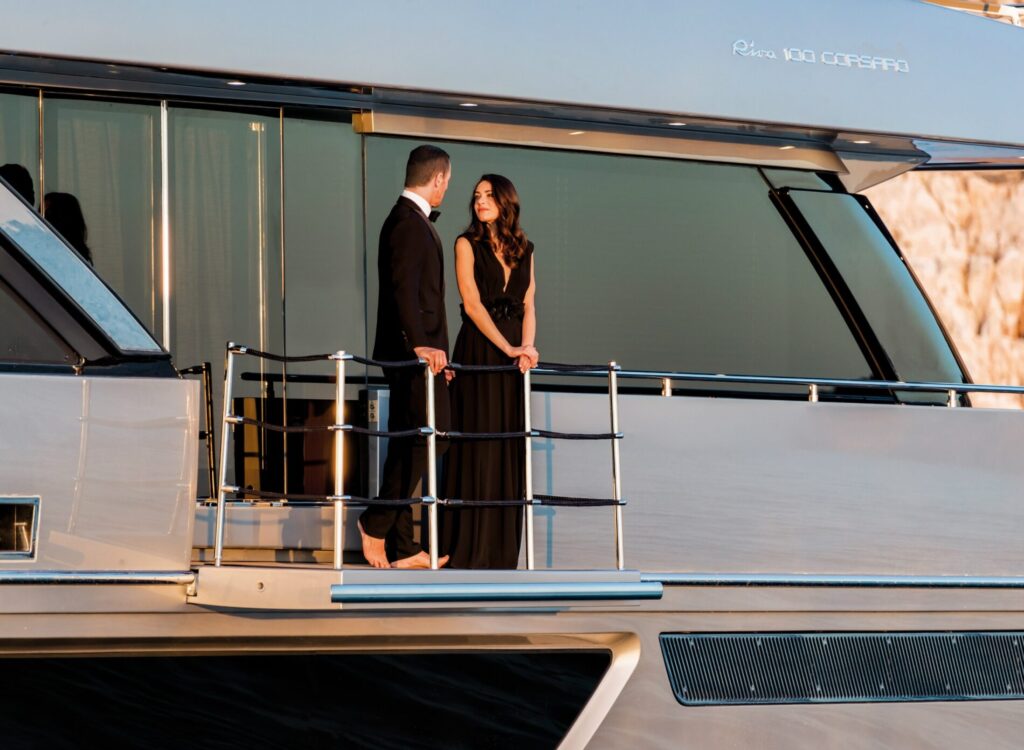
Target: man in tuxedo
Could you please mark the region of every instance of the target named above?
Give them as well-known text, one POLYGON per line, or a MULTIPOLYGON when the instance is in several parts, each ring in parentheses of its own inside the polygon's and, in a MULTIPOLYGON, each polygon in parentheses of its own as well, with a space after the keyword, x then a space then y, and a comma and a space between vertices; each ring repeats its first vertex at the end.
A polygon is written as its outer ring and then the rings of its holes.
MULTIPOLYGON (((379 293, 374 358, 388 362, 422 358, 434 373, 445 373, 435 380, 435 422, 437 430, 448 431, 450 420, 447 384, 453 373, 445 369, 449 347, 445 306, 444 259, 442 243, 432 223, 447 189, 451 175, 450 156, 440 148, 422 144, 409 154, 404 190, 381 228, 378 256, 379 293)), ((364 557, 375 568, 389 567, 389 556, 399 568, 429 568, 429 556, 414 539, 411 507, 372 505, 365 510, 359 522, 364 557)), ((425 437, 390 439, 378 497, 391 499, 410 498, 427 467, 427 449, 425 437)), ((385 368, 384 374, 390 389, 389 431, 405 430, 426 425, 426 389, 422 368, 385 368)), ((444 444, 438 444, 438 456, 444 444)))

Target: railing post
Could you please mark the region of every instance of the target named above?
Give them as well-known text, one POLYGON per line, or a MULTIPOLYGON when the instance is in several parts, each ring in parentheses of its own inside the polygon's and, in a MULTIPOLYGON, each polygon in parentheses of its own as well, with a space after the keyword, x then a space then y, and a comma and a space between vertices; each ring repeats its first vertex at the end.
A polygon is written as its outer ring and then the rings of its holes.
POLYGON ((661 380, 661 397, 672 397, 672 379, 664 376, 661 380))
POLYGON ((424 362, 424 372, 427 401, 427 425, 428 429, 427 442, 428 477, 427 494, 423 499, 428 505, 428 526, 430 569, 438 570, 438 520, 437 516, 436 435, 435 400, 435 377, 428 363, 424 362))
POLYGON ((215 427, 213 404, 213 395, 211 362, 202 362, 202 386, 204 390, 206 434, 209 486, 211 498, 218 494, 218 474, 215 427))
POLYGON ((621 498, 620 453, 618 435, 619 429, 617 373, 620 368, 615 361, 610 361, 609 366, 609 386, 611 430, 613 434, 612 443, 612 498, 617 502, 614 507, 615 515, 615 531, 616 567, 620 570, 624 570, 624 555, 622 506, 617 503, 621 498))
POLYGON ((336 405, 334 434, 334 546, 333 567, 337 570, 342 569, 344 546, 344 525, 345 507, 342 498, 344 494, 344 430, 345 420, 344 415, 345 393, 345 365, 346 355, 344 351, 337 351, 333 357, 336 362, 336 390, 335 397, 336 405))
POLYGON ((956 389, 949 389, 948 392, 947 403, 947 407, 952 408, 958 407, 958 393, 956 389))
POLYGON ((229 438, 232 432, 228 421, 231 414, 232 388, 235 350, 236 344, 228 341, 225 358, 224 392, 222 415, 222 432, 220 466, 220 479, 218 488, 215 533, 215 551, 214 558, 215 566, 221 566, 222 562, 225 531, 226 490, 229 438))
POLYGON ((819 386, 815 383, 810 383, 808 389, 808 398, 809 402, 814 403, 819 403, 819 386))
POLYGON ((527 570, 535 570, 534 533, 533 491, 532 460, 532 438, 531 373, 528 368, 523 376, 524 416, 524 430, 526 434, 524 441, 525 495, 526 556, 527 570))

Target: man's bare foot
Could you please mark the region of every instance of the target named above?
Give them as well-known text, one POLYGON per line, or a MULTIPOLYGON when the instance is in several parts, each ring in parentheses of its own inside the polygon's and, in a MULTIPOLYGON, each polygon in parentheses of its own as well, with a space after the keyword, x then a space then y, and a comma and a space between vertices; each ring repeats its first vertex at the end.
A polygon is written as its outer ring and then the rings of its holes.
MULTIPOLYGON (((425 551, 421 551, 415 555, 402 559, 392 563, 392 567, 400 569, 430 569, 430 557, 425 551)), ((438 559, 438 567, 444 567, 447 563, 449 559, 447 555, 438 559)))
POLYGON ((363 528, 361 521, 357 521, 357 527, 361 536, 363 554, 368 563, 373 567, 378 568, 388 568, 389 566, 385 550, 385 540, 368 535, 363 528))

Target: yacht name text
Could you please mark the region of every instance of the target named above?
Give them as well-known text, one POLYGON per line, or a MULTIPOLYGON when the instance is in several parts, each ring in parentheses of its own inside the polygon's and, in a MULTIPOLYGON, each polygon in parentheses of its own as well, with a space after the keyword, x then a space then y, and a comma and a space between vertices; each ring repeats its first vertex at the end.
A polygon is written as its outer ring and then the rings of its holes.
POLYGON ((816 64, 844 68, 854 68, 894 73, 909 73, 909 64, 907 60, 896 58, 846 52, 824 51, 794 47, 784 48, 778 50, 768 47, 760 47, 751 39, 738 39, 733 44, 732 50, 734 56, 784 61, 793 63, 816 64))

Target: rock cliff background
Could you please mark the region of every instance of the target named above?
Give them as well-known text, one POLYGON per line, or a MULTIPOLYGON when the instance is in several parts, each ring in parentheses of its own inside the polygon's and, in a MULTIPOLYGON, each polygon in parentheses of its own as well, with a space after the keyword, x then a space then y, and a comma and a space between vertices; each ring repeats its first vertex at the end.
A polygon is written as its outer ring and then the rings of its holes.
MULTIPOLYGON (((1024 172, 983 172, 909 173, 865 191, 896 239, 939 314, 975 382, 1017 385, 1024 383, 1024 172)), ((1015 396, 974 394, 971 399, 976 406, 1024 408, 1024 399, 1015 396)))

